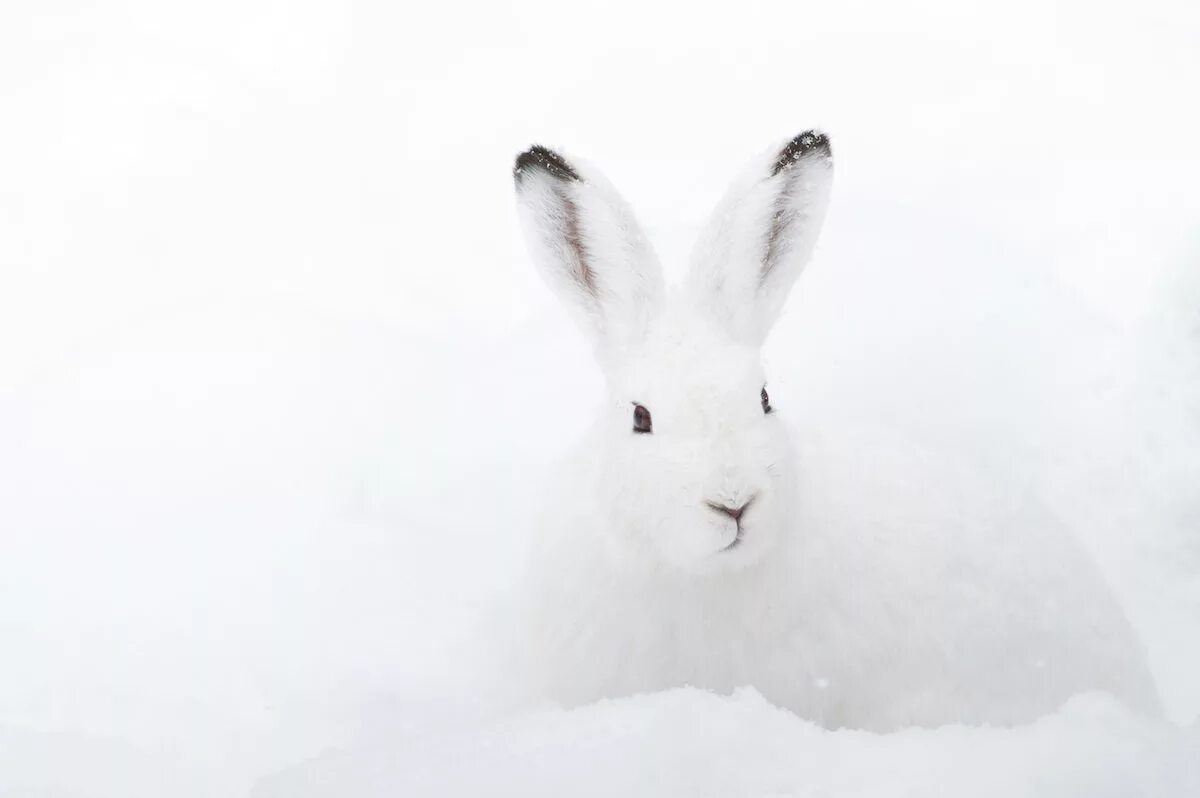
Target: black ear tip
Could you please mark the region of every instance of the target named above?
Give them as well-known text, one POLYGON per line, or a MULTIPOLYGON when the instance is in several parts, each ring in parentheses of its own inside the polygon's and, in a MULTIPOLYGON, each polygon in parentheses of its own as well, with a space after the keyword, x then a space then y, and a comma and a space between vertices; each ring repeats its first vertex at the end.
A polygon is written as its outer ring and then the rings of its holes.
POLYGON ((539 145, 533 145, 527 150, 519 154, 514 162, 513 176, 517 183, 521 182, 523 175, 533 170, 541 170, 559 179, 577 181, 581 179, 573 167, 560 155, 547 147, 539 145))
POLYGON ((772 175, 776 175, 805 156, 816 155, 826 158, 832 157, 832 152, 829 137, 822 132, 815 130, 809 130, 795 136, 780 152, 773 166, 772 175))

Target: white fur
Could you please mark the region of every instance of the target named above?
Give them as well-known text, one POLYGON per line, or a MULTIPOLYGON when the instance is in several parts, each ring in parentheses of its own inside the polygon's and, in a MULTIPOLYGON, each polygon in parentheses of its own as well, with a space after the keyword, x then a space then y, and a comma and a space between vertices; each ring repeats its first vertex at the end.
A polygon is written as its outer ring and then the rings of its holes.
POLYGON ((609 391, 603 412, 551 485, 525 577, 517 661, 521 681, 536 695, 571 704, 688 684, 725 692, 749 683, 774 702, 827 725, 880 729, 951 722, 1018 722, 1042 715, 1082 689, 1106 689, 1141 709, 1153 710, 1157 701, 1136 639, 1086 553, 1045 515, 1033 517, 964 475, 954 496, 941 495, 933 477, 923 481, 920 457, 898 468, 869 469, 838 452, 853 452, 866 441, 821 441, 810 432, 792 434, 782 412, 763 414, 759 399, 765 379, 759 348, 815 244, 833 176, 829 152, 808 152, 778 175, 770 176, 778 148, 754 163, 718 208, 681 290, 665 293, 657 262, 624 201, 589 167, 571 161, 581 179, 573 182, 535 168, 518 179, 518 203, 536 261, 595 342, 609 391), (921 512, 898 517, 887 506, 859 501, 902 491, 924 491, 931 498, 921 512), (635 434, 631 428, 634 401, 652 413, 653 434, 635 434), (738 524, 705 504, 739 505, 751 499, 735 546, 738 524), (600 292, 578 285, 579 254, 589 259, 600 292), (584 244, 574 249, 561 239, 570 212, 584 244), (773 224, 775 262, 764 280, 761 270, 773 224))

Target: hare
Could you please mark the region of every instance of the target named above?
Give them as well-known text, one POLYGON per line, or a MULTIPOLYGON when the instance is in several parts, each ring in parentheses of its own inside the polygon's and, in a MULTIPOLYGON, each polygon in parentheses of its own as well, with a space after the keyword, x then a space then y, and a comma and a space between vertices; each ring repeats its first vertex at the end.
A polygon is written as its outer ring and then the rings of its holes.
POLYGON ((1047 713, 1077 692, 1103 689, 1148 712, 1158 703, 1137 639, 1094 565, 1065 529, 1009 502, 988 500, 982 480, 974 513, 933 501, 927 511, 891 516, 888 508, 858 500, 888 495, 878 475, 797 435, 771 404, 760 349, 815 246, 830 196, 834 161, 828 136, 808 130, 755 160, 717 206, 681 287, 668 291, 657 259, 628 205, 593 167, 537 145, 517 156, 514 173, 519 214, 535 266, 590 338, 609 393, 590 432, 556 473, 534 540, 523 585, 517 677, 534 695, 568 705, 685 685, 725 692, 750 684, 771 701, 825 726, 880 730, 955 722, 1019 723, 1047 713))

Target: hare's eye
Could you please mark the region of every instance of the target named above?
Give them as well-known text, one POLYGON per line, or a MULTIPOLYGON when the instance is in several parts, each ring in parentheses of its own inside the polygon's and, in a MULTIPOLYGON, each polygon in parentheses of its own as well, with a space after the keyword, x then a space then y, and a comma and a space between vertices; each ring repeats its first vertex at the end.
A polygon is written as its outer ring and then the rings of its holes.
POLYGON ((652 421, 650 412, 644 407, 635 403, 634 407, 633 422, 633 431, 636 433, 652 433, 652 421))
POLYGON ((764 414, 768 414, 772 412, 773 409, 770 404, 769 396, 764 385, 761 391, 761 404, 764 414))

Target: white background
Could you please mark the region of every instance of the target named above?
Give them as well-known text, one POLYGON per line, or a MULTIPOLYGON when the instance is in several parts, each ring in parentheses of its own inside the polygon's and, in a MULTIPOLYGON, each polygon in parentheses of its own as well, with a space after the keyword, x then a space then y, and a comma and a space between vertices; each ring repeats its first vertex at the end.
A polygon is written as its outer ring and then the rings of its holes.
POLYGON ((560 146, 600 165, 634 205, 672 274, 725 185, 753 153, 811 126, 830 132, 838 165, 833 205, 819 249, 766 353, 780 412, 836 411, 983 469, 1038 496, 1086 539, 1143 635, 1172 722, 1190 724, 1200 707, 1200 175, 1200 14, 1193 3, 784 3, 426 4, 371 2, 7 2, 0 9, 0 794, 22 796, 243 795, 262 776, 323 752, 438 722, 471 678, 459 647, 515 575, 524 527, 537 497, 537 473, 587 421, 600 387, 584 346, 527 264, 511 207, 510 159, 533 141, 560 146))

